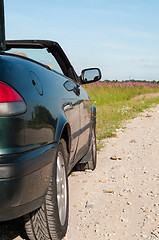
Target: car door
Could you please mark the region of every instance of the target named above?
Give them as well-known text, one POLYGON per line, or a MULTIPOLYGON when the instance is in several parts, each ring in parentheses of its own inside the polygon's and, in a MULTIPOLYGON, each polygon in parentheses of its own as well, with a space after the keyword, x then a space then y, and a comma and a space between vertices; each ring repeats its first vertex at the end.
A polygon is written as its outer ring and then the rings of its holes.
POLYGON ((80 90, 80 133, 79 137, 78 152, 80 155, 85 152, 88 148, 90 140, 90 136, 91 118, 91 108, 92 104, 90 99, 86 91, 81 87, 80 90))
POLYGON ((67 80, 64 84, 64 88, 66 89, 67 93, 63 99, 64 101, 65 102, 63 107, 65 114, 66 117, 71 129, 71 142, 70 161, 70 165, 74 160, 75 156, 77 152, 77 148, 79 140, 80 128, 80 87, 74 82, 70 79, 71 80, 67 80))
POLYGON ((70 163, 73 162, 75 157, 78 158, 82 157, 85 153, 89 146, 90 138, 91 118, 91 108, 92 104, 90 99, 87 93, 83 88, 72 81, 66 81, 64 85, 67 90, 69 94, 69 101, 66 102, 64 107, 66 116, 71 127, 71 150, 70 163))

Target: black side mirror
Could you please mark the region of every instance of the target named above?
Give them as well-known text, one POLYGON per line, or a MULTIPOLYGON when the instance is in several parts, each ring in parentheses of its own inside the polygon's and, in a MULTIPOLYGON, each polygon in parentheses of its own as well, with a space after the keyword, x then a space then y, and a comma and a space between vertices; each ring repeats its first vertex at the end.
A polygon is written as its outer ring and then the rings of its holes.
POLYGON ((86 69, 82 70, 81 76, 80 77, 83 85, 84 84, 85 84, 98 81, 101 79, 101 72, 99 68, 88 68, 90 69, 86 69))

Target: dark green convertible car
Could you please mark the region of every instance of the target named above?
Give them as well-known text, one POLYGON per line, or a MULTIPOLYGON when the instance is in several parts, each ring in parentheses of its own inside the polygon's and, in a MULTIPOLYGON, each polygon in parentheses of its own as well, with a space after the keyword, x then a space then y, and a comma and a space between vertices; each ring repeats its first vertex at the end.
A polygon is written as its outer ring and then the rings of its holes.
POLYGON ((12 219, 21 217, 23 222, 28 239, 42 240, 53 239, 62 239, 66 233, 68 221, 68 207, 69 203, 68 190, 68 176, 73 167, 79 170, 89 169, 94 170, 96 166, 96 137, 95 133, 96 115, 95 107, 92 103, 87 93, 80 85, 98 81, 101 77, 100 69, 96 68, 86 69, 82 71, 81 76, 78 76, 59 44, 55 42, 42 40, 23 40, 5 41, 4 35, 3 8, 3 1, 0 0, 1 5, 0 48, 0 221, 6 221, 12 219))

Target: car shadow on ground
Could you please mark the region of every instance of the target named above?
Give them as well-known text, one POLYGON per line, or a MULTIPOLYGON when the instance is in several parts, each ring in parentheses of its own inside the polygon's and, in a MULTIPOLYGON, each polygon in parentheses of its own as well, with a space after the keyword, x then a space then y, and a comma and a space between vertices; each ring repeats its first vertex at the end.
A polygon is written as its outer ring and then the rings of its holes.
POLYGON ((0 222, 0 240, 12 240, 18 237, 19 236, 23 237, 22 238, 22 239, 26 239, 26 237, 24 233, 24 230, 20 219, 21 218, 9 221, 4 222, 0 222))

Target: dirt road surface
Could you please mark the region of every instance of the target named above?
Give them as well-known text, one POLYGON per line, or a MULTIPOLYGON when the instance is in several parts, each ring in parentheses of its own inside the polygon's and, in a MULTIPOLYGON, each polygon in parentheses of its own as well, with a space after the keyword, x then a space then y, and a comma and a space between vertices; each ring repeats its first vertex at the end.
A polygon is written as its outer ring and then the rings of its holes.
MULTIPOLYGON (((118 131, 116 138, 108 139, 104 140, 105 146, 98 154, 98 162, 96 170, 92 172, 73 172, 69 178, 70 196, 70 214, 68 231, 65 240, 142 240, 146 239, 155 240, 159 239, 159 105, 157 107, 146 112, 126 124, 126 129, 118 131)), ((21 240, 16 230, 9 224, 0 224, 0 240, 21 240)))

